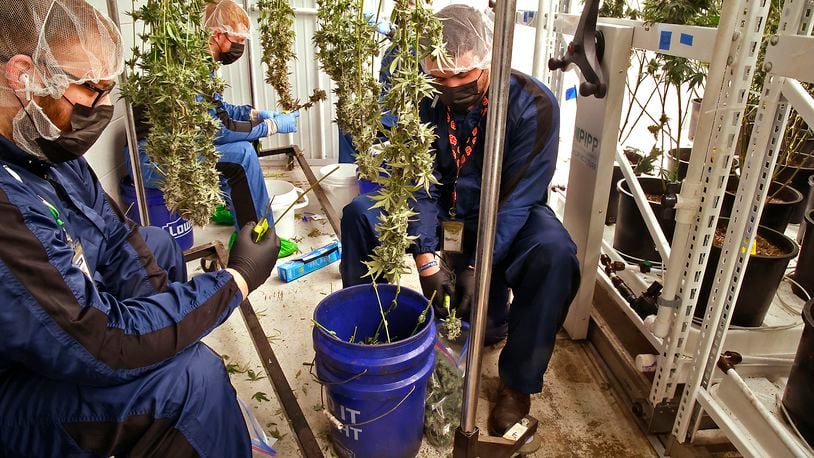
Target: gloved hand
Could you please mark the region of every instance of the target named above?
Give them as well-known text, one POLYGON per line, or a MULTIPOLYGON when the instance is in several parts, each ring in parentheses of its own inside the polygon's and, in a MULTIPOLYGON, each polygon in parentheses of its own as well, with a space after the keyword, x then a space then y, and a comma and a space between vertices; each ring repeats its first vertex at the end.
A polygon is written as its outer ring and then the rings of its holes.
POLYGON ((376 25, 377 32, 383 35, 387 35, 391 33, 393 27, 391 22, 385 19, 380 19, 378 23, 375 22, 376 15, 372 13, 364 13, 365 18, 366 18, 369 25, 376 25))
POLYGON ((274 111, 266 110, 257 110, 256 115, 257 119, 261 121, 267 119, 273 119, 278 113, 274 111))
POLYGON ((443 266, 439 271, 431 275, 425 276, 419 276, 420 283, 424 296, 429 299, 435 294, 433 301, 433 306, 436 318, 445 318, 448 314, 444 304, 444 296, 449 295, 452 299, 454 296, 454 288, 449 271, 443 266))
POLYGON ((475 280, 474 269, 467 268, 457 274, 455 285, 455 299, 454 306, 458 311, 457 315, 460 317, 468 317, 470 314, 474 299, 475 289, 475 280))
POLYGON ((298 111, 288 113, 274 113, 270 119, 277 125, 277 133, 292 133, 297 132, 297 120, 300 115, 298 111))
POLYGON ((256 224, 250 221, 242 227, 230 252, 227 267, 235 270, 243 276, 250 292, 254 290, 264 283, 270 275, 278 258, 280 249, 280 242, 273 227, 270 228, 260 242, 255 242, 255 237, 252 231, 256 224))

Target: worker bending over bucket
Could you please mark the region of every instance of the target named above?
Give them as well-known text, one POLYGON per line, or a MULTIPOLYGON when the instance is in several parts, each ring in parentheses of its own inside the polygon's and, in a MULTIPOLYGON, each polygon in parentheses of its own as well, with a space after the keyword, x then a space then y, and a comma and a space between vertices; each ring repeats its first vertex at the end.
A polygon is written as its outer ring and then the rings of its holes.
POLYGON ((113 23, 83 0, 21 0, 0 2, 0 144, 0 337, 0 457, 132 456, 187 457, 251 457, 249 434, 221 358, 199 340, 225 321, 246 296, 268 278, 276 260, 280 242, 272 231, 255 243, 250 222, 242 229, 231 253, 227 270, 201 274, 188 281, 181 251, 175 241, 160 228, 140 228, 123 219, 83 157, 110 122, 113 112, 110 93, 123 66, 121 36, 113 23))
MULTIPOLYGON (((216 107, 210 110, 210 114, 222 123, 214 144, 220 156, 216 167, 221 175, 221 188, 231 207, 238 229, 248 222, 261 220, 268 205, 269 199, 262 171, 253 142, 274 134, 292 133, 297 131, 298 112, 284 113, 255 109, 248 105, 233 105, 225 102, 220 94, 211 94, 216 107)), ((230 65, 242 57, 250 32, 250 18, 243 8, 232 0, 222 0, 207 4, 204 13, 204 23, 212 33, 209 43, 209 50, 214 60, 224 65, 230 65)), ((137 109, 137 131, 143 180, 146 187, 159 189, 164 177, 146 154, 145 149, 149 127, 144 118, 146 114, 137 109)), ((125 159, 129 166, 130 157, 125 147, 125 159)))
MULTIPOLYGON (((530 394, 541 392, 544 375, 554 348, 555 339, 578 287, 579 271, 575 244, 547 203, 547 190, 557 162, 559 111, 555 97, 542 82, 514 70, 510 77, 500 195, 488 311, 486 345, 508 338, 499 358, 500 387, 488 423, 490 434, 500 435, 530 411, 530 394), (509 289, 515 298, 509 304, 509 289)), ((431 186, 429 194, 421 190, 412 204, 416 213, 409 232, 417 237, 412 249, 425 297, 435 296, 436 316, 445 317, 444 295, 450 295, 460 317, 469 317, 476 283, 474 270, 486 122, 490 103, 489 92, 492 33, 492 22, 476 9, 465 5, 451 5, 438 12, 451 63, 440 63, 428 57, 422 64, 440 94, 434 99, 425 99, 421 105, 421 120, 435 126, 438 137, 433 146, 436 152, 434 175, 440 184, 431 186), (441 259, 436 256, 437 250, 444 250, 441 259)), ((378 210, 370 210, 372 202, 369 196, 359 196, 344 209, 342 224, 343 255, 341 269, 344 287, 367 282, 365 262, 378 242, 374 229, 378 210)))

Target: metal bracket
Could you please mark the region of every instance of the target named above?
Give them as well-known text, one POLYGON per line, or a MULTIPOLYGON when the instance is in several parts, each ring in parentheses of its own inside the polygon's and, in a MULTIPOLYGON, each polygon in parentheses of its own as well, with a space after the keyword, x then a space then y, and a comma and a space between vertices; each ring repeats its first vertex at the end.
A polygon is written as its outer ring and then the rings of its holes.
POLYGON ((566 54, 562 59, 551 58, 548 63, 549 70, 566 70, 571 65, 575 65, 579 70, 585 80, 580 84, 579 93, 584 97, 594 95, 598 98, 604 98, 607 92, 607 83, 600 64, 604 53, 604 37, 601 32, 597 31, 599 0, 587 0, 584 7, 573 41, 567 47, 566 54))
POLYGON ((538 422, 534 417, 526 416, 507 432, 504 436, 500 437, 479 434, 479 429, 475 428, 472 434, 466 434, 460 426, 456 429, 454 440, 453 458, 489 457, 494 458, 509 458, 518 453, 530 453, 534 450, 524 450, 524 446, 533 444, 531 440, 537 430, 538 422), (506 437, 516 428, 518 434, 510 439, 506 437))

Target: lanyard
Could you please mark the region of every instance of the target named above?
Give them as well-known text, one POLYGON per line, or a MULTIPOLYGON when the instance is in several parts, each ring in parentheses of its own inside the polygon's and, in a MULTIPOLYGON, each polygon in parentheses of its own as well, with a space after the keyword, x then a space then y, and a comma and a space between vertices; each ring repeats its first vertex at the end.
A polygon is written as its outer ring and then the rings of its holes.
POLYGON ((482 100, 482 107, 480 115, 473 128, 471 134, 466 140, 464 144, 463 153, 461 150, 461 146, 458 141, 457 132, 457 123, 452 117, 450 108, 447 107, 446 118, 449 130, 449 141, 451 153, 456 165, 456 172, 455 181, 453 185, 452 200, 452 205, 449 211, 451 217, 454 219, 456 215, 457 187, 457 183, 461 170, 468 160, 478 139, 480 121, 486 116, 488 105, 488 99, 484 96, 482 100))

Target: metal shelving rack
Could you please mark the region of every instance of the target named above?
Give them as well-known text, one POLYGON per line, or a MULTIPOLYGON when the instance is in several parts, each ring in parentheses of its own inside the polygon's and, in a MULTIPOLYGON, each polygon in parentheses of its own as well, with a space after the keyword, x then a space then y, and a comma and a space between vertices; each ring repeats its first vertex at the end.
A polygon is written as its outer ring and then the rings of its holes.
MULTIPOLYGON (((733 210, 703 325, 693 325, 694 310, 707 262, 725 188, 769 10, 768 0, 731 0, 724 3, 718 29, 601 18, 598 29, 606 34, 606 58, 601 65, 609 78, 610 103, 579 97, 568 193, 565 203, 565 223, 577 244, 584 280, 564 327, 573 339, 589 338, 648 433, 671 433, 675 447, 699 439, 698 431, 716 426, 741 453, 748 456, 805 456, 806 450, 773 413, 759 402, 754 390, 768 389, 759 379, 761 375, 786 376, 803 326, 793 326, 770 333, 767 328, 729 329, 731 316, 755 231, 768 190, 790 105, 810 124, 814 126, 814 103, 798 81, 812 82, 814 71, 807 56, 814 55, 814 40, 811 36, 814 4, 810 1, 785 0, 780 32, 770 40, 766 61, 767 76, 747 159, 743 165, 736 202, 745 202, 733 210), (676 235, 669 245, 651 213, 650 230, 666 264, 665 284, 658 315, 643 321, 625 302, 595 262, 600 252, 618 256, 604 237, 604 212, 613 159, 621 165, 643 215, 649 208, 610 127, 616 128, 622 108, 613 92, 625 84, 626 72, 620 69, 619 58, 624 47, 690 58, 711 64, 688 173, 676 207, 676 235), (743 380, 736 371, 716 372, 716 364, 726 342, 726 349, 740 352, 753 362, 742 367, 741 374, 759 378, 743 380), (632 358, 641 352, 659 355, 652 381, 635 367, 632 358), (664 36, 690 35, 703 46, 664 46, 664 36), (592 151, 579 144, 587 133, 597 140, 592 151), (614 320, 606 321, 600 306, 613 312, 614 320)), ((572 35, 579 17, 560 13, 553 27, 559 34, 572 35)), ((648 285, 642 276, 626 270, 620 273, 636 292, 644 291, 648 285)), ((555 88, 562 76, 549 77, 555 88)))

